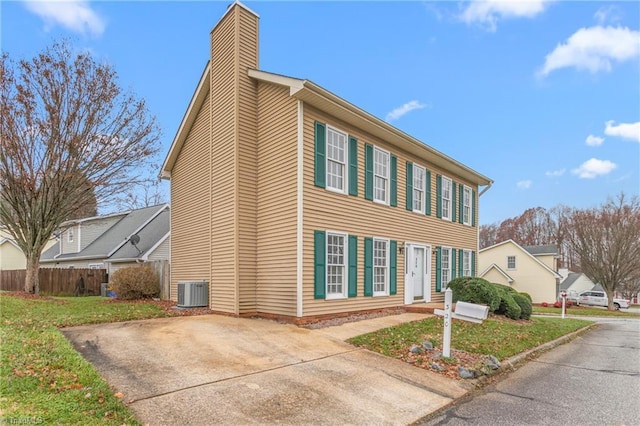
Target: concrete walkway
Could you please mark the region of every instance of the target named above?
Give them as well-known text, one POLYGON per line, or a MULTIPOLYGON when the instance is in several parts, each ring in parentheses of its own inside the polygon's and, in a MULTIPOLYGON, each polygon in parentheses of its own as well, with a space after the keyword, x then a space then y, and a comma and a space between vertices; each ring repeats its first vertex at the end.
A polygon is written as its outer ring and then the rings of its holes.
POLYGON ((435 316, 431 314, 413 313, 404 313, 396 315, 390 315, 382 317, 347 323, 341 325, 328 327, 316 330, 337 339, 344 341, 353 337, 408 322, 416 321, 435 316))
POLYGON ((98 370, 114 388, 124 394, 124 400, 133 410, 142 423, 151 425, 274 424, 409 424, 448 404, 466 393, 471 385, 452 381, 434 373, 346 344, 342 339, 403 321, 424 318, 425 314, 402 314, 317 330, 310 330, 265 320, 235 318, 212 315, 149 320, 66 328, 63 333, 98 370))

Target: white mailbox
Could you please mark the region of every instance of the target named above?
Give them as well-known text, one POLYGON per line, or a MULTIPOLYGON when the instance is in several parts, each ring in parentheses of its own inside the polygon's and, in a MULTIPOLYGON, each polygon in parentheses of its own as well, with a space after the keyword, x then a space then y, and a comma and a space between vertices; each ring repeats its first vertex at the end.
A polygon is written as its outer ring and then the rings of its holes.
POLYGON ((455 310, 452 317, 466 321, 477 323, 483 323, 481 322, 488 317, 489 306, 482 305, 459 301, 455 306, 455 310))

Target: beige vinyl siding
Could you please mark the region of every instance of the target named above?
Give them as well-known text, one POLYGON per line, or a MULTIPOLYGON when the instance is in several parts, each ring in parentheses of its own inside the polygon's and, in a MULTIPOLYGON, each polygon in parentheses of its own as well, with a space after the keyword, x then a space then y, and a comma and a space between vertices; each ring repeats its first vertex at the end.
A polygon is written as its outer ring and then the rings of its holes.
POLYGON ((258 202, 257 206, 258 232, 257 238, 258 260, 257 291, 258 311, 291 316, 296 316, 296 211, 297 189, 296 185, 297 171, 297 101, 289 96, 288 89, 265 83, 260 83, 258 93, 259 112, 258 119, 258 202))
POLYGON ((171 238, 169 237, 164 241, 149 255, 148 259, 149 261, 160 260, 169 260, 170 256, 170 242, 171 238))
POLYGON ((209 179, 210 167, 209 144, 210 139, 209 132, 209 96, 207 96, 186 139, 172 172, 171 183, 171 223, 172 235, 170 239, 171 251, 171 299, 177 301, 177 281, 210 280, 210 252, 210 184, 209 179))
POLYGON ((477 186, 434 167, 428 161, 410 156, 397 148, 349 126, 337 119, 322 113, 305 104, 304 119, 304 274, 303 316, 307 316, 404 305, 404 292, 405 256, 399 252, 397 258, 397 294, 393 296, 375 297, 364 297, 364 237, 380 237, 398 241, 398 246, 404 242, 422 243, 432 246, 431 273, 432 302, 443 300, 443 293, 435 293, 436 246, 446 246, 458 249, 477 250, 477 228, 436 218, 436 173, 452 178, 457 183, 462 183, 477 191, 477 186), (314 230, 330 230, 346 232, 358 237, 358 297, 336 300, 314 300, 314 276, 313 253, 314 230), (314 186, 314 120, 329 124, 347 132, 358 139, 358 197, 336 193, 314 186), (386 206, 364 199, 365 175, 364 143, 369 143, 387 150, 397 157, 397 207, 386 206), (406 161, 414 162, 431 170, 432 216, 427 216, 405 210, 406 190, 406 161))
POLYGON ((237 213, 238 217, 238 286, 239 290, 238 313, 256 312, 256 252, 257 230, 256 221, 257 175, 257 83, 248 77, 248 69, 258 68, 258 19, 244 8, 238 7, 236 11, 240 29, 238 36, 238 46, 237 105, 238 118, 236 124, 238 151, 237 187, 238 195, 237 213))
MULTIPOLYGON (((482 278, 490 282, 504 285, 508 286, 512 285, 511 284, 507 278, 494 268, 493 268, 487 272, 482 278)), ((480 273, 482 272, 484 271, 480 271, 480 273)))
POLYGON ((534 257, 538 258, 537 259, 548 267, 553 270, 557 270, 557 264, 556 257, 553 255, 539 255, 534 257))
POLYGON ((61 254, 74 253, 79 253, 79 225, 74 225, 63 231, 61 238, 61 254), (73 234, 73 241, 69 243, 69 234, 71 231, 73 234))
POLYGON ((3 242, 5 243, 0 244, 0 270, 7 270, 26 269, 26 258, 21 250, 8 241, 3 242))

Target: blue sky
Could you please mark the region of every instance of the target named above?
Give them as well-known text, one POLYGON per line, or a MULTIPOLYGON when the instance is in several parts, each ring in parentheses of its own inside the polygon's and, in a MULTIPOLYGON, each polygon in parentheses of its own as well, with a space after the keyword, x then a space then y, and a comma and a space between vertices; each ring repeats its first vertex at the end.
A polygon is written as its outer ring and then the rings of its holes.
MULTIPOLYGON (((639 194, 640 183, 640 2, 590 2, 533 0, 526 2, 244 2, 260 16, 260 69, 311 80, 496 181, 481 200, 480 223, 500 221, 535 206, 551 207, 560 203, 578 207, 593 206, 618 193, 639 194)), ((145 98, 163 130, 162 157, 167 152, 209 55, 209 32, 231 1, 135 2, 36 2, 0 2, 1 23, 0 46, 13 57, 31 57, 58 38, 68 37, 78 49, 89 49, 98 60, 110 62, 118 72, 121 84, 145 98)))

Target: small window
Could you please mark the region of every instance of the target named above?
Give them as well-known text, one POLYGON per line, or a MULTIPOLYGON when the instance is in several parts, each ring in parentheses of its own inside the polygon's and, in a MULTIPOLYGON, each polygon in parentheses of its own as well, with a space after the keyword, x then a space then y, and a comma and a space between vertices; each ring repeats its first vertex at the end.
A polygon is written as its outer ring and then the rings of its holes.
POLYGON ((326 152, 327 164, 327 188, 340 192, 346 193, 348 148, 347 139, 347 134, 327 126, 326 134, 327 138, 326 152))
POLYGON ((516 257, 514 256, 508 256, 507 259, 507 269, 516 269, 516 257))
POLYGON ((452 268, 451 255, 452 249, 443 247, 441 250, 441 271, 442 287, 442 291, 446 290, 448 284, 451 280, 452 275, 451 272, 452 268))
POLYGON ((346 278, 347 272, 346 257, 347 249, 347 235, 337 233, 327 232, 326 247, 327 258, 326 279, 326 298, 330 299, 346 297, 346 292, 347 282, 346 278))
POLYGON ((67 232, 68 242, 70 243, 74 242, 74 233, 73 228, 69 228, 67 232))
POLYGON ((469 250, 464 250, 463 253, 462 274, 462 276, 471 276, 472 274, 471 261, 471 253, 473 253, 469 250))
POLYGON ((442 218, 444 219, 451 220, 452 210, 452 180, 443 176, 442 179, 442 191, 441 195, 442 201, 442 218))
POLYGON ((374 274, 373 287, 373 295, 376 296, 389 295, 389 240, 379 239, 374 239, 373 276, 374 274))
POLYGON ((389 204, 389 186, 390 164, 390 154, 376 147, 374 149, 374 201, 380 202, 385 204, 389 204))
POLYGON ((424 168, 414 164, 413 167, 413 211, 425 214, 425 199, 426 177, 426 173, 424 168))
POLYGON ((471 213, 472 196, 472 192, 470 187, 464 186, 463 193, 463 224, 467 225, 471 225, 471 218, 472 212, 471 213))

